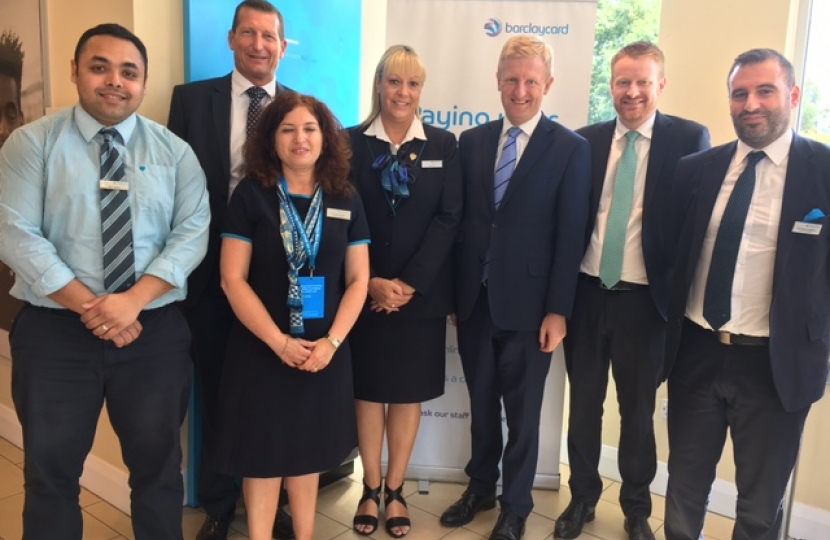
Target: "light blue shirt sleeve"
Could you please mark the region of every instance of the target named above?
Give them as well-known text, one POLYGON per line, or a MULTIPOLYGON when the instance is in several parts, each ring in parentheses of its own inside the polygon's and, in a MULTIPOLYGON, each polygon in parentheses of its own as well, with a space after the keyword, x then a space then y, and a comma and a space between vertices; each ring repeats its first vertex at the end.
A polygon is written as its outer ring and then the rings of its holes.
MULTIPOLYGON (((0 151, 0 258, 16 272, 16 280, 10 294, 20 299, 44 307, 61 307, 48 297, 76 278, 97 295, 104 295, 99 182, 100 174, 101 125, 77 106, 19 128, 11 136, 0 151)), ((147 273, 168 282, 175 288, 146 306, 150 310, 185 298, 187 277, 202 260, 207 248, 210 213, 204 173, 190 147, 164 127, 134 114, 116 127, 123 140, 117 143, 126 163, 124 180, 128 182, 136 273, 137 280, 147 273)))

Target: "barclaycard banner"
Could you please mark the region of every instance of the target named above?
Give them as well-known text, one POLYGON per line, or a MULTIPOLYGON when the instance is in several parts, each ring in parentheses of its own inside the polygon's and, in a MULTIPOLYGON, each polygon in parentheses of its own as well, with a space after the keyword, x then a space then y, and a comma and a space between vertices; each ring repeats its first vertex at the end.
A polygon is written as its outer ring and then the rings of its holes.
POLYGON ((553 72, 554 84, 543 102, 542 110, 544 114, 572 129, 586 125, 588 113, 597 4, 595 0, 586 1, 448 0, 396 0, 388 2, 386 45, 405 44, 414 47, 424 61, 427 78, 421 98, 421 118, 425 123, 448 129, 457 135, 468 128, 501 118, 502 110, 496 76, 498 58, 504 42, 513 35, 531 34, 538 36, 550 44, 554 51, 553 72))
MULTIPOLYGON (((581 1, 393 0, 387 6, 387 45, 406 44, 415 48, 426 66, 427 78, 421 98, 421 118, 425 123, 448 129, 457 135, 467 129, 501 117, 502 111, 496 76, 498 58, 504 42, 513 35, 535 34, 552 45, 554 52, 553 73, 554 83, 542 106, 544 114, 572 129, 580 127, 587 123, 597 4, 595 0, 581 1)), ((423 405, 421 425, 407 476, 411 479, 468 481, 463 469, 470 455, 470 412, 469 399, 457 348, 455 328, 448 324, 445 395, 423 405)), ((541 421, 540 451, 535 486, 555 489, 559 487, 559 469, 565 375, 561 345, 553 355, 550 373, 547 381, 541 421)), ((506 425, 503 418, 504 441, 506 441, 506 425)))

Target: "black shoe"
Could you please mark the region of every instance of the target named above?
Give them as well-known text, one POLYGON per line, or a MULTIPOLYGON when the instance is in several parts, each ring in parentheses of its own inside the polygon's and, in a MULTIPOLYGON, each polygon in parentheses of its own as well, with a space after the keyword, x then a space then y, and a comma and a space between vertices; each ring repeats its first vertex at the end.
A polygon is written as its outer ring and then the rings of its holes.
POLYGON ((491 509, 495 507, 496 497, 494 492, 488 495, 478 495, 471 492, 468 488, 463 494, 461 498, 450 506, 440 517, 440 522, 443 526, 450 527, 459 527, 471 522, 475 516, 479 511, 491 509))
POLYGON ((625 530, 628 534, 629 540, 656 540, 646 517, 636 517, 626 517, 624 526, 625 530))
POLYGON ((235 516, 235 507, 224 514, 216 515, 212 515, 208 514, 201 528, 197 534, 195 540, 226 540, 229 527, 235 516))
POLYGON ((294 540, 295 536, 293 528, 293 518, 280 506, 278 508, 273 531, 273 538, 280 540, 294 540))
POLYGON ((569 540, 577 538, 581 534, 584 523, 593 521, 595 517, 595 508, 582 501, 572 500, 566 509, 556 520, 554 531, 554 538, 562 540, 569 540))
MULTIPOLYGON (((409 517, 387 517, 385 524, 385 528, 388 534, 395 538, 403 538, 411 529, 411 521, 409 517), (393 529, 398 529, 406 527, 407 531, 401 534, 394 531, 393 529)), ((404 508, 408 508, 406 502, 402 495, 403 483, 400 487, 394 490, 390 489, 388 485, 384 486, 385 494, 384 504, 388 514, 388 507, 391 502, 399 502, 404 508)))
MULTIPOLYGON (((369 514, 356 514, 353 519, 353 527, 355 532, 363 536, 368 536, 374 533, 378 526, 378 516, 369 514), (364 530, 359 530, 357 527, 361 525, 369 527, 364 530)), ((381 486, 371 489, 364 479, 363 482, 363 493, 357 507, 359 507, 365 502, 370 500, 374 502, 379 512, 380 504, 380 496, 381 486)))
POLYGON ((525 532, 525 519, 515 514, 502 509, 497 522, 488 540, 520 540, 525 532))

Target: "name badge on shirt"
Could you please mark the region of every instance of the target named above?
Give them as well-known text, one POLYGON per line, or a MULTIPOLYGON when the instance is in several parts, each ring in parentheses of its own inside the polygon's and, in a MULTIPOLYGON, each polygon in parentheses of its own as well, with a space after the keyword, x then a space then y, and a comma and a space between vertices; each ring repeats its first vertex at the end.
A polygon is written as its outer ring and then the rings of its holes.
POLYGON ((809 223, 801 221, 796 221, 793 227, 792 232, 799 234, 818 235, 820 234, 822 228, 822 224, 813 223, 809 223))
POLYGON ((99 181, 99 188, 103 190, 108 190, 129 191, 129 182, 124 181, 106 180, 103 179, 99 181))
POLYGON ((443 160, 423 160, 421 163, 421 167, 424 169, 443 168, 443 160))
POLYGON ((301 290, 303 301, 303 309, 302 316, 304 320, 317 319, 322 319, 325 315, 325 277, 299 277, 299 283, 301 290))
POLYGON ((351 211, 349 210, 334 208, 327 208, 326 212, 326 216, 330 218, 336 219, 347 220, 347 221, 351 219, 351 211))

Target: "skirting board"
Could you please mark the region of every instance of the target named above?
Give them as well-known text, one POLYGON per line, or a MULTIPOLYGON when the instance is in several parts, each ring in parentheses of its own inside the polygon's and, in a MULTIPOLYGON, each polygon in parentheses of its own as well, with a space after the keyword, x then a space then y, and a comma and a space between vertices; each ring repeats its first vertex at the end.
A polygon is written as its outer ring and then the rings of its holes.
MULTIPOLYGON (((790 526, 789 537, 800 540, 822 540, 830 538, 830 511, 823 510, 796 502, 793 506, 790 526)), ((709 511, 729 517, 734 519, 737 490, 734 483, 716 479, 712 487, 710 498, 709 511)), ((621 480, 617 464, 617 448, 603 445, 601 453, 599 471, 602 476, 617 481, 621 480)), ((657 472, 654 480, 651 485, 651 492, 665 497, 668 478, 667 465, 663 462, 658 462, 657 472)), ((563 437, 560 454, 564 463, 568 463, 568 456, 565 437, 563 437)))
MULTIPOLYGON (((128 515, 131 515, 130 502, 130 492, 127 473, 93 455, 89 455, 86 460, 83 473, 80 480, 80 485, 128 515)), ((0 405, 0 436, 6 439, 17 446, 22 448, 22 430, 14 411, 8 407, 0 405)), ((187 499, 187 493, 185 493, 185 502, 187 499)), ((187 485, 185 481, 185 490, 187 490, 187 485)))

